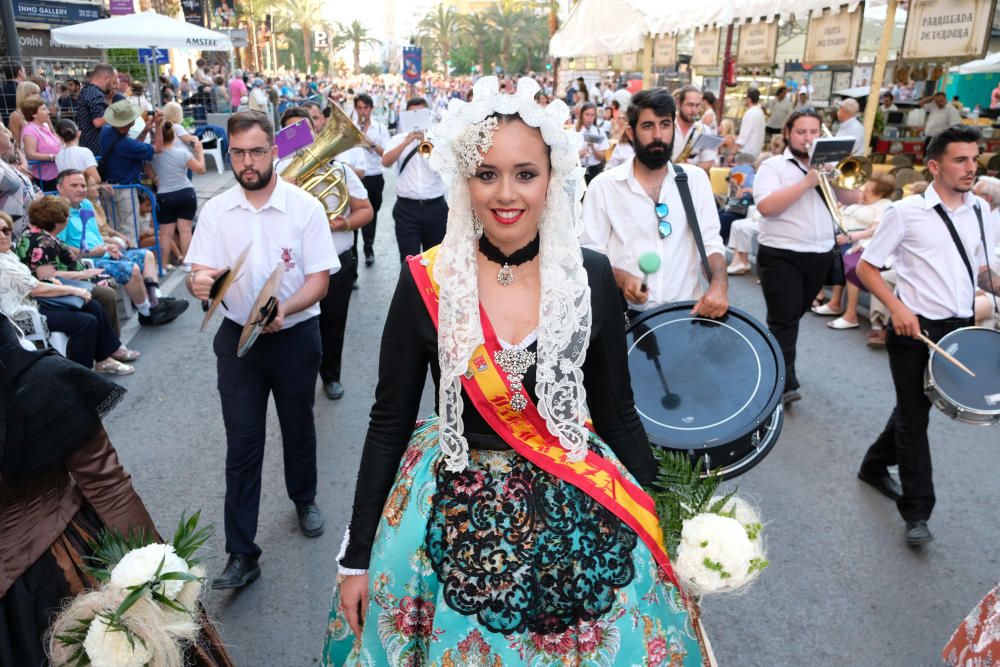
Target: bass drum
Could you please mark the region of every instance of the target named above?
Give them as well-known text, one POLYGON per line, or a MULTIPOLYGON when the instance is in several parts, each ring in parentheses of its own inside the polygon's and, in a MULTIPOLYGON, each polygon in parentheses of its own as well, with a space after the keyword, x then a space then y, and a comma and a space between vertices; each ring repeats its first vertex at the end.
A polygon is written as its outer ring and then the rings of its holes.
POLYGON ((974 372, 976 377, 970 376, 932 350, 925 374, 925 393, 935 406, 950 417, 961 422, 978 425, 991 425, 1000 424, 1000 331, 981 327, 965 327, 954 331, 941 338, 938 345, 974 372))
POLYGON ((731 308, 723 318, 717 320, 689 315, 695 301, 670 304, 645 312, 632 321, 627 331, 628 362, 636 408, 651 443, 662 448, 688 452, 693 462, 704 457, 707 470, 720 473, 725 480, 745 473, 759 463, 773 448, 783 425, 782 395, 785 371, 782 355, 775 339, 763 324, 739 309, 731 308))

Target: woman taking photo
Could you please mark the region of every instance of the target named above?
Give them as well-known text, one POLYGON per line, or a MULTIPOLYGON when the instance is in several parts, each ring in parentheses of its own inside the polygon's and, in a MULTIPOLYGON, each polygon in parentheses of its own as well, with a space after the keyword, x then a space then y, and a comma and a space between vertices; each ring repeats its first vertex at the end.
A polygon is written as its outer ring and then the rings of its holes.
POLYGON ((539 85, 523 77, 515 94, 500 94, 495 76, 476 82, 473 105, 453 104, 433 134, 432 166, 450 183, 448 229, 441 245, 407 261, 392 299, 383 335, 378 387, 360 467, 352 517, 339 560, 341 572, 328 628, 323 665, 538 664, 701 665, 701 653, 663 546, 644 527, 657 520, 639 483, 651 483, 656 466, 632 400, 618 292, 606 257, 580 248, 574 208, 580 193, 579 134, 561 129, 568 109, 558 100, 542 110, 533 99, 539 85), (437 390, 437 416, 415 425, 428 365, 437 390), (587 481, 592 474, 615 480, 616 495, 587 481))
POLYGON ((188 170, 198 174, 204 174, 206 170, 203 149, 199 141, 192 142, 190 150, 176 141, 173 124, 166 120, 161 126, 163 145, 162 151, 154 155, 152 165, 156 175, 158 216, 163 261, 169 265, 173 254, 182 262, 191 241, 194 219, 197 209, 197 197, 195 189, 187 174, 188 170), (179 232, 179 246, 175 241, 175 232, 179 232))
POLYGON ((582 165, 586 168, 585 180, 586 185, 604 169, 604 156, 610 145, 607 137, 603 131, 596 125, 597 113, 596 107, 591 103, 587 102, 581 106, 576 123, 576 130, 583 140, 583 145, 579 153, 582 165))
POLYGON ((21 106, 21 110, 26 122, 21 134, 21 140, 25 155, 29 161, 41 162, 41 165, 32 165, 32 173, 43 191, 54 191, 59 170, 56 164, 56 158, 62 147, 62 142, 49 125, 50 113, 43 99, 38 95, 27 98, 21 106))

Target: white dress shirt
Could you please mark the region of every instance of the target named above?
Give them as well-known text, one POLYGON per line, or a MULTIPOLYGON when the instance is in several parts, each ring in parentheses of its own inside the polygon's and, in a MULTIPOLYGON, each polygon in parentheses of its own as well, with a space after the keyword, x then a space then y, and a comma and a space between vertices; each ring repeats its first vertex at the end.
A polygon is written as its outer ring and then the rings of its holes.
MULTIPOLYGON (((834 242, 834 224, 832 216, 816 189, 810 189, 778 215, 761 217, 759 243, 771 247, 801 252, 822 253, 832 249, 834 242)), ((806 176, 787 147, 782 155, 769 158, 762 163, 756 174, 753 188, 755 204, 759 207, 761 202, 773 192, 802 181, 806 176)))
MULTIPOLYGON (((700 132, 704 134, 716 134, 701 123, 696 122, 689 125, 687 132, 681 132, 680 123, 675 122, 674 127, 674 140, 671 160, 676 161, 689 138, 694 133, 696 128, 700 128, 700 132)), ((703 162, 714 162, 717 157, 717 152, 710 150, 700 150, 692 152, 686 163, 696 165, 703 162)))
MULTIPOLYGON (((421 200, 432 199, 445 195, 446 186, 438 174, 429 167, 428 160, 417 154, 410 159, 404 171, 399 172, 406 158, 419 144, 418 140, 414 138, 401 152, 395 164, 397 172, 396 193, 398 197, 421 200)), ((391 150, 402 144, 406 139, 407 133, 399 133, 392 137, 385 151, 391 150)))
POLYGON ((606 172, 618 166, 631 159, 636 154, 631 143, 619 142, 615 147, 605 167, 606 172))
MULTIPOLYGON (((371 143, 385 149, 390 141, 390 136, 386 126, 374 120, 370 120, 368 129, 364 134, 371 143)), ((383 174, 383 166, 381 160, 381 156, 373 150, 360 148, 363 153, 366 161, 363 168, 366 177, 383 174)))
MULTIPOLYGON (((861 259, 876 267, 882 267, 890 256, 896 257, 893 266, 897 275, 896 296, 914 313, 936 320, 958 317, 972 317, 975 288, 947 227, 934 208, 941 201, 933 184, 923 195, 914 195, 893 203, 886 212, 861 259)), ((987 247, 993 247, 992 229, 998 214, 982 199, 968 192, 956 211, 945 208, 962 242, 976 278, 987 263, 974 206, 979 205, 983 216, 987 247)))
MULTIPOLYGON (((251 243, 251 249, 240 275, 226 294, 224 316, 242 327, 247 320, 256 297, 277 265, 284 262, 286 271, 277 296, 283 303, 302 287, 308 274, 331 271, 340 267, 331 237, 323 206, 315 197, 279 178, 269 200, 257 210, 248 202, 241 186, 235 185, 204 204, 185 260, 186 264, 198 264, 217 269, 232 265, 247 245, 251 243)), ((297 313, 287 316, 282 328, 286 329, 319 314, 320 307, 318 302, 297 313)))
MULTIPOLYGON (((349 197, 368 200, 368 195, 361 180, 349 166, 342 164, 349 197)), ((339 255, 354 247, 354 231, 350 230, 330 231, 333 240, 336 253, 339 255)), ((276 165, 276 171, 280 172, 293 160, 294 155, 290 155, 278 161, 276 165)), ((331 208, 335 207, 340 203, 335 195, 331 195, 326 198, 326 205, 331 208)), ((345 218, 351 214, 349 202, 342 214, 345 218)), ((335 274, 339 268, 339 262, 338 267, 330 272, 335 274)), ((334 165, 341 160, 335 160, 330 164, 334 165)))
POLYGON ((602 163, 604 154, 610 147, 607 137, 597 124, 587 127, 583 127, 578 132, 583 140, 583 145, 588 149, 585 155, 581 159, 582 166, 586 167, 590 167, 598 165, 602 163), (587 142, 588 137, 593 141, 587 142), (596 150, 597 156, 594 155, 596 150))
POLYGON ((740 131, 736 141, 739 146, 739 152, 747 153, 756 158, 763 149, 765 137, 765 115, 759 105, 754 105, 745 112, 740 124, 740 131))
MULTIPOLYGON (((661 270, 647 277, 648 299, 645 304, 629 304, 636 310, 647 310, 666 303, 700 298, 704 291, 701 279, 703 273, 699 252, 687 220, 681 198, 676 185, 673 164, 669 164, 667 175, 662 184, 657 202, 653 202, 634 176, 634 158, 613 169, 604 171, 590 182, 583 204, 583 229, 581 245, 607 255, 612 266, 635 275, 641 275, 638 265, 639 257, 648 252, 656 252, 662 259, 661 270), (665 239, 660 239, 655 208, 656 203, 666 203, 670 211, 666 219, 672 225, 672 233, 665 239)), ((690 165, 681 165, 687 175, 693 203, 707 254, 725 253, 720 233, 720 223, 709 179, 704 170, 690 165)))
POLYGON ((835 137, 853 138, 855 141, 852 153, 854 155, 863 155, 864 151, 864 126, 856 117, 853 117, 841 123, 837 131, 835 137))

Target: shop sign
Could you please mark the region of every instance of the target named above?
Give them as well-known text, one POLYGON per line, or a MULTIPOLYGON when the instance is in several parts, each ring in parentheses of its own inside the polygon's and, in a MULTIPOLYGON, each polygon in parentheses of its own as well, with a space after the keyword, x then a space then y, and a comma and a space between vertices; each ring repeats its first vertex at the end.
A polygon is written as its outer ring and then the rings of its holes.
POLYGON ((677 40, 675 37, 666 36, 655 38, 653 49, 653 66, 664 66, 673 67, 677 62, 677 40))
POLYGON ((242 48, 250 46, 249 45, 247 29, 243 29, 224 28, 216 31, 224 34, 229 37, 232 42, 234 48, 242 48))
POLYGON ((803 62, 815 64, 827 64, 854 63, 857 59, 860 40, 864 8, 862 4, 852 12, 844 10, 833 14, 829 9, 813 14, 808 23, 807 38, 803 62))
POLYGON ((910 4, 901 54, 903 60, 953 58, 977 59, 984 56, 988 45, 996 0, 913 0, 910 4))
POLYGON ((18 40, 23 56, 30 57, 57 56, 61 57, 78 58, 100 56, 100 50, 65 46, 52 41, 50 31, 46 30, 18 29, 18 40))
POLYGON ((778 21, 774 21, 748 24, 740 26, 737 56, 736 60, 740 66, 752 66, 773 65, 775 60, 778 30, 778 21))
POLYGON ((110 14, 113 16, 134 14, 134 4, 133 0, 110 0, 109 3, 110 14))
POLYGON ((71 25, 101 19, 101 5, 85 4, 79 4, 64 2, 56 2, 45 0, 14 0, 14 13, 15 21, 26 23, 41 23, 55 25, 71 25))
POLYGON ((630 72, 638 69, 638 52, 630 52, 622 54, 621 65, 621 70, 630 72))
POLYGON ((717 27, 712 29, 702 30, 696 31, 694 37, 693 51, 691 61, 691 67, 714 67, 718 65, 719 48, 720 40, 720 31, 717 27))
POLYGON ((202 0, 181 0, 181 5, 184 15, 185 21, 190 24, 204 27, 203 7, 202 0))
POLYGON ((610 67, 610 58, 608 54, 603 54, 596 56, 596 68, 599 70, 608 70, 610 67))

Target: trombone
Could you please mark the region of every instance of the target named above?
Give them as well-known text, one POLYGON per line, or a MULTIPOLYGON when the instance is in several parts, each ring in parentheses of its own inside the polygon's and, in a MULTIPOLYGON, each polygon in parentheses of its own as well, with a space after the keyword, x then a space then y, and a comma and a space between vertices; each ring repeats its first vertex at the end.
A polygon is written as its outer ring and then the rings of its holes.
MULTIPOLYGON (((849 155, 837 163, 833 171, 819 171, 819 187, 824 203, 830 212, 838 231, 842 234, 847 234, 844 216, 840 208, 834 189, 855 190, 864 186, 870 178, 872 173, 872 162, 866 157, 849 155)), ((824 124, 820 126, 825 137, 833 137, 828 127, 824 124)))

